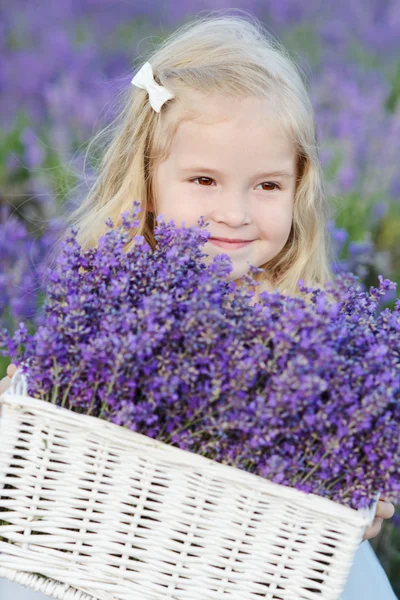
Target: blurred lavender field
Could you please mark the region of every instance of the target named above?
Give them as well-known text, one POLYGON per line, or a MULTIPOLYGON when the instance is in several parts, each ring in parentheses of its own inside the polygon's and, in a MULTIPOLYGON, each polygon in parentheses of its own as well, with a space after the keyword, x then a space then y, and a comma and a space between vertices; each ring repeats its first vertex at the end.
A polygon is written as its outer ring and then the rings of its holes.
MULTIPOLYGON (((160 41, 179 25, 198 13, 231 8, 232 4, 219 0, 188 0, 181 2, 110 0, 71 0, 24 2, 20 0, 4 0, 0 9, 0 128, 0 325, 12 328, 19 319, 28 319, 32 328, 36 326, 43 297, 40 283, 46 256, 53 246, 64 215, 78 199, 71 197, 71 188, 84 174, 90 179, 95 165, 83 165, 83 156, 90 138, 115 117, 115 95, 131 83, 134 61, 148 46, 160 41)), ((400 40, 400 3, 395 0, 358 0, 323 3, 316 0, 238 0, 233 6, 256 15, 285 45, 308 77, 317 118, 318 136, 330 199, 336 213, 331 225, 335 270, 351 270, 359 276, 364 286, 376 285, 378 273, 400 283, 400 40)), ((396 592, 400 596, 400 528, 395 526, 396 516, 372 542, 396 592)), ((8 360, 0 357, 0 378, 4 375, 8 360)), ((388 305, 394 302, 394 297, 387 297, 388 305)))

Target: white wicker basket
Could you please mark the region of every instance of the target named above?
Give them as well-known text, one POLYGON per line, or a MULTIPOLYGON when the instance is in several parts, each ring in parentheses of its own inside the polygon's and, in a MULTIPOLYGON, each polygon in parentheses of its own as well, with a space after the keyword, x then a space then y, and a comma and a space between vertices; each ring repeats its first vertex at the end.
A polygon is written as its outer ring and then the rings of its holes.
POLYGON ((248 600, 261 598, 273 600, 337 600, 340 596, 365 529, 373 520, 376 503, 368 510, 357 511, 324 498, 272 483, 260 477, 167 445, 113 424, 67 410, 27 396, 26 379, 17 371, 11 388, 1 397, 0 432, 0 577, 6 577, 54 598, 66 600, 154 600, 167 599, 203 600, 212 599, 248 600))

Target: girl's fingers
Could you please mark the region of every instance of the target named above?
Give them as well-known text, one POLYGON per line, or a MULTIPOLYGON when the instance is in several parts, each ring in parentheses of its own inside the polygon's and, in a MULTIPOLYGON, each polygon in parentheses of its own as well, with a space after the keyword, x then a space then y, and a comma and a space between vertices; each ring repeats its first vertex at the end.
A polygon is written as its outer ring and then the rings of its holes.
POLYGON ((392 518, 395 513, 395 506, 390 502, 382 500, 379 500, 377 506, 375 517, 380 517, 383 519, 388 519, 392 518))
POLYGON ((374 538, 375 537, 380 533, 382 526, 383 519, 379 517, 375 517, 375 518, 371 526, 369 526, 365 532, 363 538, 362 542, 363 541, 374 538))
POLYGON ((363 541, 376 537, 381 531, 382 525, 384 519, 390 519, 394 515, 395 511, 395 506, 390 502, 381 499, 378 501, 374 520, 371 526, 368 527, 364 534, 363 541))
POLYGON ((16 371, 17 370, 17 366, 14 364, 10 364, 7 368, 7 373, 8 377, 12 378, 16 371))
POLYGON ((4 378, 0 380, 0 395, 4 393, 9 387, 11 383, 11 378, 7 376, 7 377, 4 378))
POLYGON ((11 364, 7 367, 7 376, 0 380, 0 395, 4 393, 10 386, 12 377, 15 373, 17 369, 17 365, 11 364))

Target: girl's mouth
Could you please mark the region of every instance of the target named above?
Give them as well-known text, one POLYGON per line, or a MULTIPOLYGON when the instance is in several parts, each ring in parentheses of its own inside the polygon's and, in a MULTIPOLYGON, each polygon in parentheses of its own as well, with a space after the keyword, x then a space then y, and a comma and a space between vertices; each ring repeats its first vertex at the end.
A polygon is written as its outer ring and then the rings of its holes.
POLYGON ((241 248, 247 246, 252 243, 253 240, 246 241, 240 242, 230 242, 209 238, 209 241, 213 244, 219 247, 226 249, 232 250, 241 248))

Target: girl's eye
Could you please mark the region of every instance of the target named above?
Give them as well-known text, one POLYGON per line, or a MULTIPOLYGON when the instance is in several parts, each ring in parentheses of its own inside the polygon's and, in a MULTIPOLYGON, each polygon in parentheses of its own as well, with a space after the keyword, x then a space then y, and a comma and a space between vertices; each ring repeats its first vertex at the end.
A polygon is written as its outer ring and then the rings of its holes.
POLYGON ((275 191, 275 189, 281 189, 279 185, 273 182, 264 182, 258 185, 260 185, 265 186, 263 185, 274 186, 274 189, 265 189, 265 191, 275 191))
MULTIPOLYGON (((204 180, 213 181, 212 179, 204 176, 201 176, 197 177, 191 180, 191 181, 204 180)), ((210 185, 207 182, 206 186, 210 185)))
MULTIPOLYGON (((194 181, 206 180, 205 187, 210 186, 210 182, 215 181, 211 178, 203 176, 200 176, 190 180, 191 181, 196 182, 194 181)), ((275 191, 275 189, 281 189, 279 185, 273 182, 264 182, 260 184, 258 184, 263 186, 266 185, 270 186, 274 186, 273 189, 265 189, 264 187, 264 191, 275 191)), ((199 183, 199 185, 203 185, 201 184, 199 183)))

